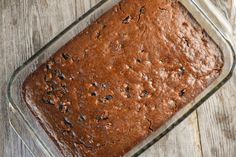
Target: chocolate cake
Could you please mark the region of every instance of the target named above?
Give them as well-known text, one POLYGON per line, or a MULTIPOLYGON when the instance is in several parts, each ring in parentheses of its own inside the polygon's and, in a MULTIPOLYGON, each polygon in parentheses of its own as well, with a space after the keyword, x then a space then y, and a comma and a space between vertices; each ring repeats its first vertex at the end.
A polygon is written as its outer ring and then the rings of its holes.
POLYGON ((220 75, 223 64, 222 53, 218 47, 181 4, 174 0, 123 0, 115 6, 56 52, 48 61, 27 77, 23 86, 23 92, 26 103, 50 137, 55 143, 64 156, 101 157, 118 157, 123 155, 143 140, 167 121, 178 111, 192 100, 220 75))

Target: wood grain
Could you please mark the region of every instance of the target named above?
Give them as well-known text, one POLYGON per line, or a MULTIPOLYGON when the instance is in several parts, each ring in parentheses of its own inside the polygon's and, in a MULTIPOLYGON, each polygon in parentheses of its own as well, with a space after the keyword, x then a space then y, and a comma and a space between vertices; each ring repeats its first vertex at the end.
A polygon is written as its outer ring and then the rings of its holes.
POLYGON ((139 156, 142 157, 190 157, 188 156, 195 157, 202 157, 201 144, 199 136, 199 135, 196 112, 192 114, 173 130, 170 132, 159 141, 151 147, 145 152, 141 155, 139 156))
MULTIPOLYGON (((225 85, 215 94, 202 105, 197 111, 198 118, 199 124, 200 138, 202 146, 202 150, 203 156, 226 157, 232 157, 236 156, 236 117, 235 119, 236 111, 236 75, 234 71, 234 74, 230 81, 225 85)), ((235 15, 236 10, 235 1, 231 0, 211 0, 230 22, 234 29, 234 34, 236 29, 236 13, 235 15)), ((234 36, 236 37, 236 33, 234 36)))
POLYGON ((87 1, 83 0, 76 0, 76 14, 77 18, 87 11, 99 2, 102 0, 85 0, 87 1))
MULTIPOLYGON (((7 122, 7 107, 5 91, 7 81, 14 70, 51 39, 86 11, 101 0, 39 0, 0 0, 0 26, 1 30, 0 35, 0 62, 3 64, 0 67, 0 86, 1 90, 0 101, 0 157, 29 157, 33 155, 27 149, 7 122)), ((236 119, 234 115, 236 114, 236 76, 235 72, 233 78, 221 89, 205 103, 199 109, 186 119, 172 131, 142 155, 144 157, 154 157, 158 156, 177 157, 189 157, 187 156, 200 157, 220 156, 231 157, 236 156, 236 119)), ((218 6, 220 6, 221 10, 235 27, 235 10, 232 6, 233 0, 211 0, 218 6)))
POLYGON ((232 157, 236 156, 236 117, 235 119, 236 111, 236 75, 235 72, 233 77, 230 81, 205 103, 197 110, 199 121, 200 132, 202 144, 203 155, 206 156, 222 157, 223 156, 228 157, 232 157))
MULTIPOLYGON (((0 61, 2 62, 4 66, 0 66, 1 68, 1 81, 0 83, 1 91, 5 91, 6 83, 14 69, 15 69, 36 52, 40 48, 44 45, 52 38, 61 31, 72 22, 75 20, 75 0, 69 0, 66 1, 62 0, 56 0, 52 1, 46 0, 37 1, 25 0, 2 0, 1 3, 1 51, 1 57, 0 61)), ((1 105, 0 112, 4 120, 1 120, 0 124, 1 130, 0 136, 1 140, 0 149, 4 149, 0 152, 0 156, 13 157, 23 156, 21 157, 33 156, 24 145, 13 130, 9 126, 7 122, 7 118, 5 92, 1 92, 1 105)))
POLYGON ((218 7, 218 8, 227 19, 230 19, 231 17, 231 13, 232 9, 231 11, 233 4, 233 0, 211 0, 211 1, 214 5, 218 7))
POLYGON ((234 29, 233 30, 233 35, 236 36, 236 28, 235 30, 236 26, 236 1, 234 0, 210 0, 221 12, 228 20, 231 24, 234 29))
MULTIPOLYGON (((4 89, 4 83, 6 79, 6 75, 5 66, 3 58, 5 58, 5 54, 4 52, 0 52, 0 60, 3 64, 3 66, 0 66, 0 100, 0 129, 1 127, 0 136, 0 142, 1 140, 0 147, 0 156, 3 156, 3 154, 6 149, 5 143, 6 144, 8 140, 7 136, 7 123, 5 123, 6 119, 5 117, 7 117, 6 108, 5 100, 3 100, 5 96, 4 89)), ((0 47, 2 50, 3 46, 3 42, 2 44, 3 38, 3 33, 0 33, 0 47)), ((3 28, 3 23, 2 16, 0 16, 0 28, 3 28)), ((0 15, 2 15, 3 5, 2 1, 0 4, 0 15)), ((2 29, 1 30, 2 32, 2 29)))

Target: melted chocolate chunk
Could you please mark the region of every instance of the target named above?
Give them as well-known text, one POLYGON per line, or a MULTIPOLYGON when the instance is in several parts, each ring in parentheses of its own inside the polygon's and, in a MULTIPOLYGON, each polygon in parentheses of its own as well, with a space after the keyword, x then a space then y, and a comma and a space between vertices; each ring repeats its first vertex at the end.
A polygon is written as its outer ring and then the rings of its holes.
POLYGON ((66 60, 70 59, 72 57, 67 53, 62 53, 62 57, 66 60))
POLYGON ((71 127, 72 127, 72 124, 68 117, 65 117, 64 120, 65 125, 71 127))
POLYGON ((80 123, 81 122, 82 122, 86 120, 87 119, 86 115, 83 115, 81 114, 78 119, 80 123))
POLYGON ((113 96, 112 95, 109 95, 105 96, 105 99, 108 100, 108 101, 113 99, 113 96))
POLYGON ((91 92, 91 96, 97 96, 97 92, 91 92))
POLYGON ((145 13, 145 9, 143 5, 140 9, 140 13, 143 14, 145 13))
POLYGON ((123 19, 122 23, 125 24, 127 24, 131 21, 132 17, 130 15, 128 16, 127 17, 123 19))
POLYGON ((179 92, 179 96, 182 97, 185 95, 185 89, 183 89, 179 92))

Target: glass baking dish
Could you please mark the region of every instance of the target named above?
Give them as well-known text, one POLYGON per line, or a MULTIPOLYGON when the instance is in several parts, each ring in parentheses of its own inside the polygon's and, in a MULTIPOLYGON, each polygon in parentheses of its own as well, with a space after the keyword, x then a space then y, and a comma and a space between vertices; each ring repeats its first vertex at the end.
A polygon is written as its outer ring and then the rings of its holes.
MULTIPOLYGON (((69 26, 46 45, 16 70, 13 74, 9 81, 7 90, 9 121, 13 128, 34 156, 53 156, 60 157, 62 155, 55 144, 49 137, 37 120, 33 115, 23 100, 22 91, 22 85, 27 76, 34 71, 62 46, 65 44, 99 17, 105 12, 121 0, 102 0, 96 5, 69 26)), ((235 63, 235 59, 234 48, 232 42, 231 33, 232 33, 230 25, 224 17, 220 15, 219 11, 208 1, 202 1, 199 4, 199 0, 179 0, 187 9, 190 13, 206 31, 209 35, 216 43, 220 48, 223 54, 224 60, 224 64, 222 72, 218 78, 207 88, 192 101, 183 108, 156 131, 126 154, 125 156, 137 156, 143 152, 176 126, 216 91, 231 77, 235 63)))

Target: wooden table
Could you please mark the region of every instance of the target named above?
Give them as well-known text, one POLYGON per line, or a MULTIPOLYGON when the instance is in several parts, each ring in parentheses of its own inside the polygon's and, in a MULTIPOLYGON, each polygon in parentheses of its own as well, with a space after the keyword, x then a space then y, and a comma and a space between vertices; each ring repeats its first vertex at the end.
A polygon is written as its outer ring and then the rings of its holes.
MULTIPOLYGON (((0 156, 9 157, 30 157, 32 155, 13 130, 8 124, 6 108, 7 109, 5 92, 7 81, 14 70, 31 56, 51 39, 71 23, 80 15, 100 0, 0 0, 0 56, 0 85, 1 89, 0 104, 0 156)), ((235 72, 233 78, 226 84, 215 94, 172 131, 142 155, 147 157, 151 156, 180 157, 232 157, 236 157, 236 74, 235 72)), ((234 25, 235 23, 234 9, 230 14, 232 0, 213 0, 227 16, 234 25)))

